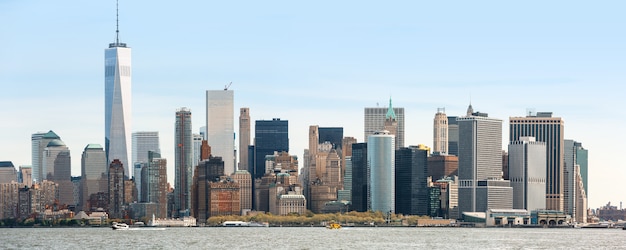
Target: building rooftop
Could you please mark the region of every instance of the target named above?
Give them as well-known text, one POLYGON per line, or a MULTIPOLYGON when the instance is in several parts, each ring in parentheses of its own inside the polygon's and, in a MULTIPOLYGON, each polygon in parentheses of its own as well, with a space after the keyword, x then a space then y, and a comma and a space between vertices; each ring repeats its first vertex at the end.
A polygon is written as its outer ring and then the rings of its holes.
POLYGON ((66 144, 62 141, 58 139, 55 139, 51 141, 47 144, 46 148, 47 147, 51 147, 62 146, 66 146, 66 144))
POLYGON ((0 167, 13 167, 14 169, 14 166, 12 162, 10 161, 0 161, 0 167))
POLYGON ((99 144, 89 144, 85 147, 85 151, 87 149, 103 149, 103 147, 99 144))
POLYGON ((43 136, 43 139, 60 139, 60 138, 56 133, 51 130, 43 136))

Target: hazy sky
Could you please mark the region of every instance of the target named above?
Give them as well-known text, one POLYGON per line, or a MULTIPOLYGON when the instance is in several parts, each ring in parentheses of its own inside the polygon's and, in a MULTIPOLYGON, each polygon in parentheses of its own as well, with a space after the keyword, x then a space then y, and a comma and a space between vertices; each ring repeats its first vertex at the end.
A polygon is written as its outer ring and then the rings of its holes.
MULTIPOLYGON (((237 121, 240 107, 249 107, 252 120, 278 118, 289 120, 290 152, 300 156, 307 145, 309 125, 344 126, 344 135, 363 141, 363 107, 387 106, 390 95, 395 106, 406 108, 406 145, 424 144, 432 146, 432 125, 437 107, 445 107, 448 115, 463 115, 470 100, 475 110, 503 120, 503 149, 508 145, 508 117, 524 115, 527 108, 551 112, 565 120, 565 137, 581 142, 589 151, 589 206, 596 209, 610 201, 614 204, 624 201, 623 182, 626 175, 621 151, 626 135, 618 129, 626 126, 624 87, 626 76, 625 1, 424 1, 121 1, 120 6, 120 40, 132 48, 132 87, 133 131, 159 131, 163 156, 168 159, 168 179, 173 182, 175 110, 181 107, 191 108, 195 133, 205 122, 205 90, 220 90, 231 81, 235 96, 235 117, 237 121)), ((104 50, 115 38, 115 1, 44 1, 0 0, 0 84, 1 88, 0 159, 12 161, 16 165, 31 165, 31 133, 54 130, 70 148, 72 156, 72 175, 79 175, 81 153, 88 143, 104 144, 104 50)))

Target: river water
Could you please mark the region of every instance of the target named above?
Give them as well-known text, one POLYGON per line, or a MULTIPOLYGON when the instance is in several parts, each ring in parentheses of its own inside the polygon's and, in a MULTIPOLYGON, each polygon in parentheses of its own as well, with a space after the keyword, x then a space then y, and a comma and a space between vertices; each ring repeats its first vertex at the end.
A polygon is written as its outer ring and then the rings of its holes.
POLYGON ((115 231, 108 228, 8 228, 0 229, 0 249, 626 249, 626 230, 612 229, 560 229, 538 228, 527 229, 513 228, 345 228, 338 230, 330 230, 320 227, 271 227, 269 228, 168 228, 157 230, 146 228, 123 231, 115 231))

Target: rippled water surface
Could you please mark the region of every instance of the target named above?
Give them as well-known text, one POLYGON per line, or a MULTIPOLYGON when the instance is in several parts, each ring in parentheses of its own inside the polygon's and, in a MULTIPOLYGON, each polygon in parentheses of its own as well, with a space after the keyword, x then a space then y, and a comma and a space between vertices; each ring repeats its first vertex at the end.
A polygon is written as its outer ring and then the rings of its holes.
POLYGON ((338 230, 330 230, 320 227, 308 228, 270 227, 272 228, 167 228, 160 230, 146 228, 124 231, 115 231, 108 228, 30 228, 0 229, 0 249, 626 249, 626 230, 612 229, 558 229, 474 228, 345 228, 338 230))

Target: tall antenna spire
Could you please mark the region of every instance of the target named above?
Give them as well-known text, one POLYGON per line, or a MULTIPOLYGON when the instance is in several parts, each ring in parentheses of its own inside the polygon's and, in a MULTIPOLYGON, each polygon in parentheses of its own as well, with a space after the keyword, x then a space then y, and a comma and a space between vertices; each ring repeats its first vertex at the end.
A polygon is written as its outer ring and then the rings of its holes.
POLYGON ((116 45, 119 45, 119 0, 116 0, 116 45))

